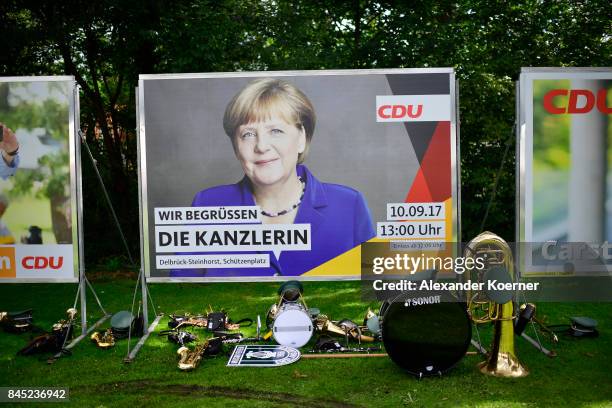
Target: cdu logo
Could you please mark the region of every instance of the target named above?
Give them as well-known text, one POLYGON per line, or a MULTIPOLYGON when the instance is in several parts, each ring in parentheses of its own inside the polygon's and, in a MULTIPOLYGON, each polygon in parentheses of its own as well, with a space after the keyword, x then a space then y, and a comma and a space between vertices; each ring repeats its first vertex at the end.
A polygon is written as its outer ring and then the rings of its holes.
POLYGON ((439 95, 376 95, 376 122, 412 122, 435 121, 447 121, 451 120, 451 102, 450 95, 446 94, 439 95))
POLYGON ((16 278, 15 252, 15 247, 0 247, 0 278, 16 278))

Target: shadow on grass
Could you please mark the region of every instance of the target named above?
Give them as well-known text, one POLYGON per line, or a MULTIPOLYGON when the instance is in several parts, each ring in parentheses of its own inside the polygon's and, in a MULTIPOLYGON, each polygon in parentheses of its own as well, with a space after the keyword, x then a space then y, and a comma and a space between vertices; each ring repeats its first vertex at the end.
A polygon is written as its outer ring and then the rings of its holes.
POLYGON ((158 394, 177 397, 202 398, 226 398, 245 401, 262 401, 283 406, 304 406, 318 408, 353 408, 361 406, 335 400, 316 397, 308 397, 281 392, 255 390, 247 388, 240 388, 217 386, 204 386, 193 384, 161 384, 155 381, 139 380, 107 383, 91 387, 90 392, 106 393, 111 392, 120 392, 124 394, 135 394, 139 395, 152 394, 158 394))

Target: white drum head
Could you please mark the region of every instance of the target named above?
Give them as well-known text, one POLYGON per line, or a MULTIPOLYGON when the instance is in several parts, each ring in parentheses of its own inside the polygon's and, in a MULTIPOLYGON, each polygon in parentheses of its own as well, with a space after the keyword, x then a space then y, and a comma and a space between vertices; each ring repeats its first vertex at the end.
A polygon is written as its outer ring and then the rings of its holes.
POLYGON ((284 310, 281 307, 273 325, 273 336, 277 343, 284 346, 297 347, 301 347, 308 343, 313 333, 313 324, 308 314, 301 309, 295 308, 284 310))

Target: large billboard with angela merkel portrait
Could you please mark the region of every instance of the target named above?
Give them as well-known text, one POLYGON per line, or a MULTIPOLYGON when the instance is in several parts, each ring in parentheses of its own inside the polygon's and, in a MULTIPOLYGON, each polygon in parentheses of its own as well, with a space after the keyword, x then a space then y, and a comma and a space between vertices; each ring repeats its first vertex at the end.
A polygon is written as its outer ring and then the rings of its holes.
POLYGON ((452 242, 458 240, 458 180, 455 78, 453 69, 368 70, 142 75, 139 82, 138 103, 143 265, 150 281, 243 281, 299 279, 359 279, 361 272, 361 248, 365 242, 387 242, 400 249, 410 242, 452 242))

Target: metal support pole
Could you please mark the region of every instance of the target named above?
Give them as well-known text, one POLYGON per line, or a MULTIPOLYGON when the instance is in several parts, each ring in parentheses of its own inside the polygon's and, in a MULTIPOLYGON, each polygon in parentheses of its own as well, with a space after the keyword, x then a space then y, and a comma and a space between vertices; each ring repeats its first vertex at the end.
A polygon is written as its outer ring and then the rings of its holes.
POLYGON ((87 330, 87 326, 86 309, 87 309, 86 302, 87 304, 86 297, 86 290, 87 290, 84 279, 84 273, 81 273, 80 281, 79 283, 80 287, 81 319, 81 333, 82 335, 86 334, 87 330))
MULTIPOLYGON (((148 290, 146 282, 146 278, 141 268, 140 274, 141 273, 142 307, 144 322, 144 328, 143 337, 148 335, 149 331, 148 326, 148 290)), ((159 321, 159 317, 155 320, 159 321)), ((154 309, 154 315, 156 312, 154 309)))
POLYGON ((539 342, 535 340, 531 337, 525 333, 522 333, 521 336, 523 338, 529 343, 544 354, 548 356, 549 357, 554 357, 557 355, 556 352, 547 349, 539 342))
POLYGON ((484 348, 480 342, 473 339, 472 338, 471 343, 476 349, 480 354, 487 355, 488 353, 486 349, 484 348))
MULTIPOLYGON (((86 293, 87 289, 85 277, 84 246, 83 215, 83 198, 81 171, 76 171, 76 177, 77 207, 76 211, 77 213, 78 242, 79 264, 79 278, 81 325, 81 335, 85 334, 87 330, 87 306, 86 293)), ((76 85, 73 92, 75 107, 75 123, 77 140, 75 144, 75 151, 76 161, 80 167, 81 162, 80 158, 82 138, 83 136, 80 130, 80 125, 79 118, 80 106, 78 94, 79 89, 76 85)))
POLYGON ((150 334, 154 331, 160 320, 163 316, 163 313, 157 316, 149 327, 145 326, 144 331, 145 334, 140 338, 138 342, 134 348, 130 353, 124 360, 125 363, 131 363, 135 358, 140 349, 144 344, 148 338, 150 334))

